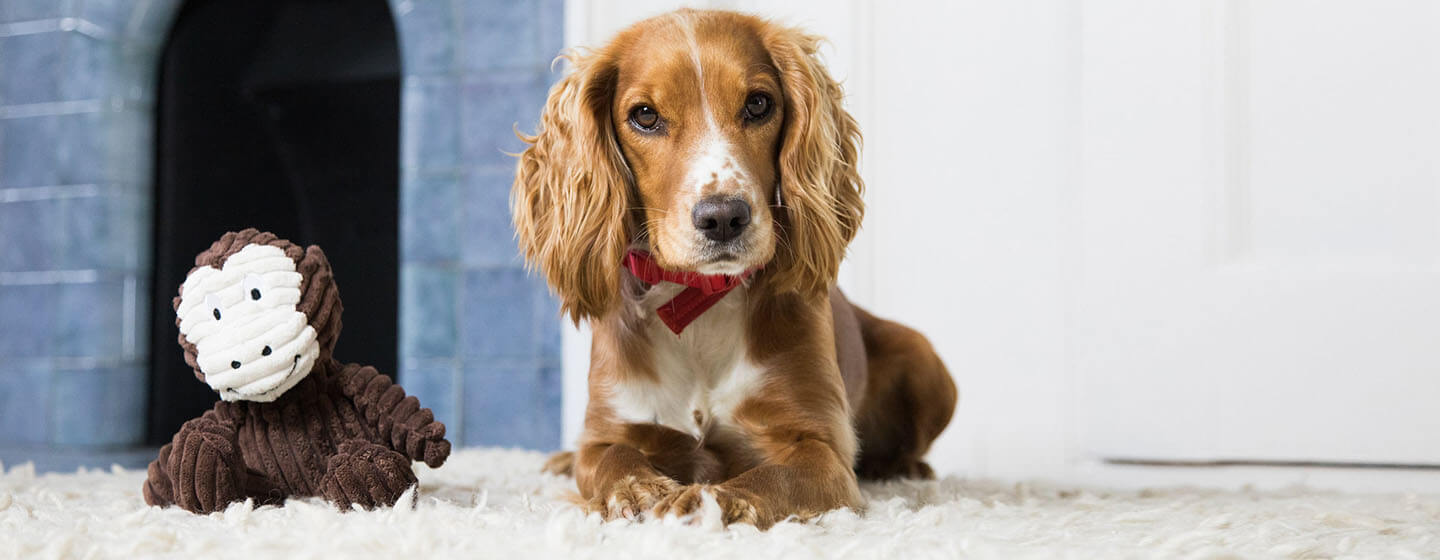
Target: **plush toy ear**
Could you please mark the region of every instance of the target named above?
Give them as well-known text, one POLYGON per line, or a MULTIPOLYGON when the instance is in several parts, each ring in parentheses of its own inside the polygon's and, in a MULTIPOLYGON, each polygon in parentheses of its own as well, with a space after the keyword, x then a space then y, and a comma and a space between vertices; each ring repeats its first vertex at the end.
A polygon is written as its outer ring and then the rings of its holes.
POLYGON ((306 315, 309 325, 315 330, 322 355, 331 354, 342 327, 342 317, 343 307, 330 264, 320 247, 312 245, 304 249, 296 264, 297 271, 302 275, 301 297, 296 309, 306 315))
MULTIPOLYGON (((206 378, 198 363, 198 350, 197 346, 189 341, 183 333, 179 333, 177 340, 182 349, 185 362, 191 367, 195 375, 200 381, 205 382, 206 378)), ((172 301, 172 308, 178 310, 183 294, 183 284, 180 289, 180 295, 177 295, 172 301)), ((177 314, 176 322, 177 330, 180 324, 180 319, 177 314)))

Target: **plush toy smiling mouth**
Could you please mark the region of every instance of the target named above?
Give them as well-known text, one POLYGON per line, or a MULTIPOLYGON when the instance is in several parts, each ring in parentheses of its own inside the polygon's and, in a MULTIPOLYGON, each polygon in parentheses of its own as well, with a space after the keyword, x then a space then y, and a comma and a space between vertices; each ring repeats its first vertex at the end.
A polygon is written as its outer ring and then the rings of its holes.
MULTIPOLYGON (((232 388, 224 388, 223 393, 233 395, 235 399, 224 399, 227 400, 259 400, 255 398, 264 394, 251 394, 243 393, 236 389, 232 388)), ((291 367, 281 379, 279 384, 282 384, 293 376, 303 356, 299 354, 294 356, 291 367)))

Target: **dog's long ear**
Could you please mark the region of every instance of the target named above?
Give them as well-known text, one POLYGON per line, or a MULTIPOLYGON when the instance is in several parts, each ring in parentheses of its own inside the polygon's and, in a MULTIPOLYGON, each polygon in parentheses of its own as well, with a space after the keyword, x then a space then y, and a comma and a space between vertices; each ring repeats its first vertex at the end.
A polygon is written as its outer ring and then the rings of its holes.
POLYGON ((565 55, 574 69, 551 89, 541 120, 540 129, 534 136, 519 135, 530 146, 520 155, 511 196, 511 206, 516 235, 529 266, 540 269, 562 301, 562 310, 575 321, 601 316, 616 306, 620 297, 620 265, 629 242, 628 203, 630 177, 611 124, 610 113, 618 70, 611 54, 601 53, 565 55))
POLYGON ((785 237, 771 266, 776 289, 784 291, 795 291, 818 296, 826 293, 835 280, 847 246, 858 230, 864 211, 862 195, 864 186, 857 168, 860 135, 856 120, 843 108, 843 93, 840 86, 828 73, 816 54, 820 39, 797 30, 772 24, 766 27, 764 43, 780 75, 784 102, 784 137, 779 156, 780 192, 777 220, 785 237))

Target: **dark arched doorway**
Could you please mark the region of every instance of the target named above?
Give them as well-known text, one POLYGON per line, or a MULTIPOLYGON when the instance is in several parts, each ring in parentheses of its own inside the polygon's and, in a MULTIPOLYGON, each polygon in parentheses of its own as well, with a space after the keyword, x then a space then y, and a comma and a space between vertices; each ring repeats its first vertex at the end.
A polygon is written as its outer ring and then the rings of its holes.
POLYGON ((345 303, 344 331, 335 354, 342 359, 373 365, 391 374, 396 371, 399 178, 400 59, 393 19, 385 0, 191 0, 183 6, 162 49, 157 106, 151 361, 148 443, 165 443, 184 421, 200 414, 216 399, 215 393, 194 378, 178 350, 171 300, 197 254, 225 231, 257 226, 302 244, 321 244, 332 262, 345 303))

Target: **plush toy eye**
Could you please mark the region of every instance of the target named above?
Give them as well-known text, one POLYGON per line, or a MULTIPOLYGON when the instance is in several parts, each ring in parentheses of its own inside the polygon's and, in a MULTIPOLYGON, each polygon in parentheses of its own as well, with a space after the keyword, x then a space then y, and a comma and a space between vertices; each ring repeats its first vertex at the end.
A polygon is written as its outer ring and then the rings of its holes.
POLYGON ((247 293, 251 300, 260 300, 262 296, 261 288, 263 288, 263 281, 259 275, 251 273, 246 275, 243 282, 243 290, 247 293))
POLYGON ((220 302, 219 298, 214 294, 207 294, 204 298, 204 306, 212 308, 212 315, 217 321, 221 319, 220 302))

